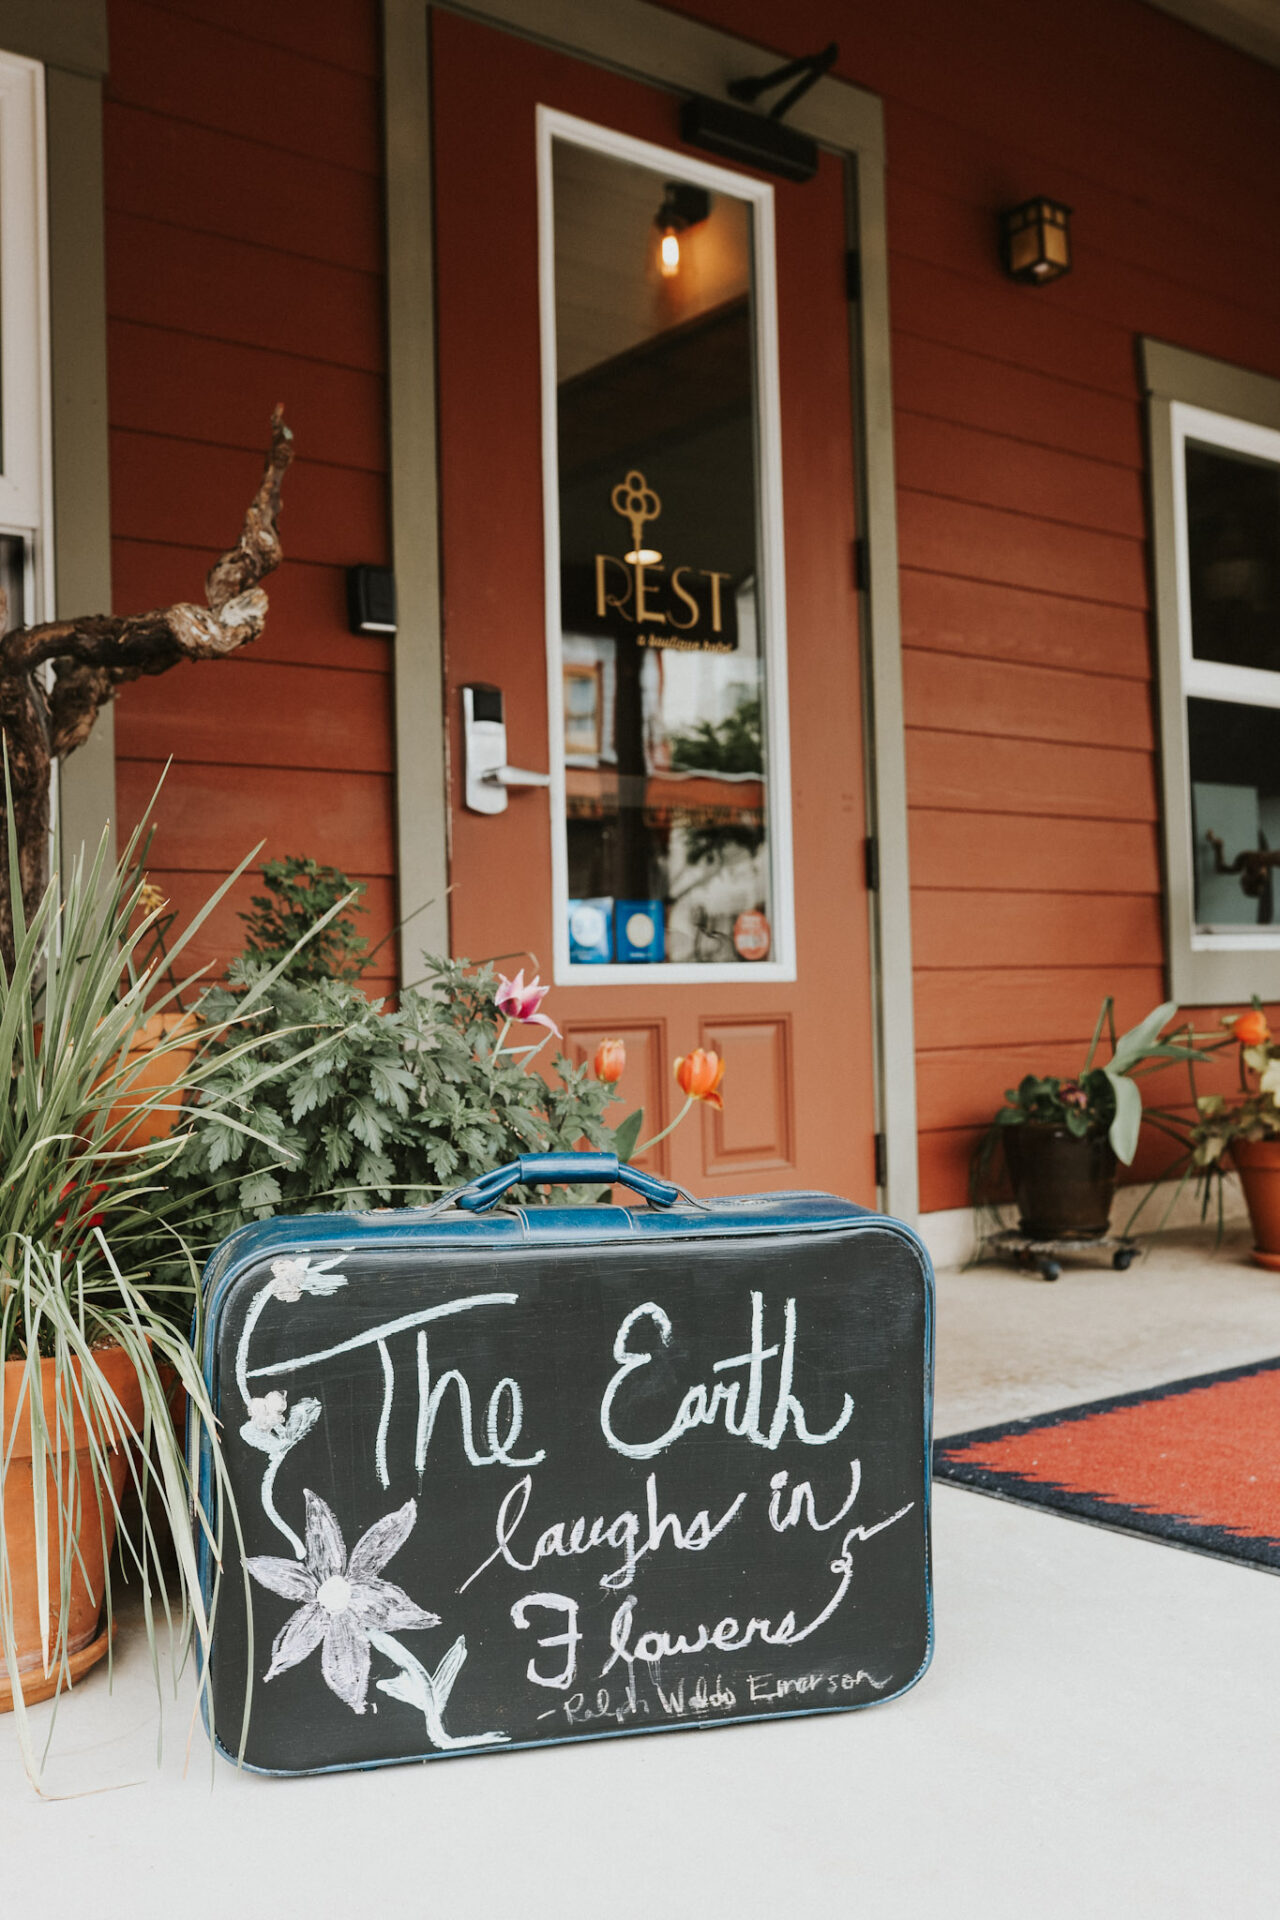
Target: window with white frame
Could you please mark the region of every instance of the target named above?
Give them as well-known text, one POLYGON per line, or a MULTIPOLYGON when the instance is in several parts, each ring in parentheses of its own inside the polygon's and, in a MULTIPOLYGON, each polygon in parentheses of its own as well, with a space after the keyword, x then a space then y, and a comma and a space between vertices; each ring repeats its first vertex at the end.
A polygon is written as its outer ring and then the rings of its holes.
POLYGON ((1170 991, 1185 1005, 1280 995, 1280 383, 1151 342, 1143 343, 1149 395, 1157 619, 1159 643, 1170 991))
POLYGON ((45 185, 44 74, 39 62, 0 53, 0 582, 7 600, 6 628, 52 616, 51 488, 47 262, 45 185))

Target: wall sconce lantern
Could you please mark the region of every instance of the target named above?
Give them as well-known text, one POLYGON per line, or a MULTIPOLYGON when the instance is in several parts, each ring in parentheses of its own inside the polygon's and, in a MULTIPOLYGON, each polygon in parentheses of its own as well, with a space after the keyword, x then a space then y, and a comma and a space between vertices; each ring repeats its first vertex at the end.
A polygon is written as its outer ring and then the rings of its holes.
POLYGON ((1016 281, 1034 285, 1045 284, 1067 273, 1071 266, 1070 218, 1072 208, 1041 195, 1003 212, 1000 217, 1002 252, 1006 272, 1016 281))
POLYGON ((710 212, 710 194, 706 189, 682 182, 667 182, 665 196, 654 223, 660 234, 659 265, 663 277, 670 278, 678 273, 680 265, 680 235, 690 228, 707 220, 710 212))

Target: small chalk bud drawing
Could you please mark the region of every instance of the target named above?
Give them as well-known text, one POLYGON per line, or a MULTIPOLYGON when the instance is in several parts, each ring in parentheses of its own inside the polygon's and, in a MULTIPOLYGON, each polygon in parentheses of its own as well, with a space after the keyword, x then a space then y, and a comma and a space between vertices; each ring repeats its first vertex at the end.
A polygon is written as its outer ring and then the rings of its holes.
POLYGON ((322 1412, 320 1400, 307 1396, 289 1408, 287 1394, 277 1388, 257 1397, 249 1389, 248 1347, 259 1317, 272 1300, 294 1304, 305 1294, 327 1296, 347 1284, 345 1275, 335 1272, 343 1253, 319 1261, 307 1255, 272 1260, 272 1279, 260 1289, 248 1309, 237 1352, 236 1378, 247 1415, 239 1434, 247 1444, 268 1455, 260 1493, 265 1515, 294 1548, 294 1559, 260 1555, 246 1559, 247 1570, 261 1586, 299 1604, 275 1636, 266 1681, 300 1664, 319 1647, 323 1680, 357 1715, 366 1710, 374 1649, 399 1668, 395 1676, 377 1681, 379 1690, 422 1713, 430 1742, 439 1749, 450 1750, 504 1744, 509 1736, 497 1730, 467 1737, 451 1736, 442 1721, 452 1688, 467 1657, 465 1638, 459 1634, 432 1673, 394 1635, 441 1625, 440 1616, 418 1605, 404 1589, 381 1577, 384 1568, 407 1539, 417 1520, 417 1503, 412 1499, 368 1528, 348 1555, 339 1522, 324 1498, 305 1488, 305 1540, 300 1539, 275 1508, 273 1493, 276 1474, 290 1451, 316 1424, 322 1412))

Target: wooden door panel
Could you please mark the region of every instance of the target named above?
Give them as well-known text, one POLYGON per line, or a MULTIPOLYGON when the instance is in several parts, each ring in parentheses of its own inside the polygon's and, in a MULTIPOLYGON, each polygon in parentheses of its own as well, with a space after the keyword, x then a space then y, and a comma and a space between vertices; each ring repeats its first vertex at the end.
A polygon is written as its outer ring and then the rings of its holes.
MULTIPOLYGON (((548 1004, 580 1058, 608 1034, 624 1035, 636 1056, 625 1083, 628 1107, 643 1099, 648 1133, 675 1111, 674 1058, 700 1044, 723 1043, 726 1114, 694 1116, 659 1150, 661 1165, 690 1187, 753 1190, 799 1184, 834 1188, 867 1203, 875 1199, 869 920, 863 873, 865 818, 859 645, 851 547, 855 531, 848 313, 844 289, 844 178, 838 161, 826 154, 812 183, 775 183, 797 965, 795 983, 741 977, 727 983, 558 984, 548 1004)), ((540 104, 679 152, 676 98, 444 13, 433 17, 439 382, 446 682, 452 761, 452 922, 454 951, 477 959, 523 949, 549 978, 552 958, 551 820, 545 791, 515 792, 502 816, 470 814, 462 804, 461 686, 487 680, 504 688, 510 761, 539 771, 548 767, 535 115, 540 104)))
POLYGON ((702 1046, 716 1051, 726 1062, 726 1080, 733 1092, 720 1113, 710 1112, 704 1134, 707 1150, 704 1169, 708 1176, 789 1169, 793 1166, 793 1128, 794 1096, 791 1071, 791 1017, 787 1014, 740 1019, 713 1019, 702 1022, 702 1046))

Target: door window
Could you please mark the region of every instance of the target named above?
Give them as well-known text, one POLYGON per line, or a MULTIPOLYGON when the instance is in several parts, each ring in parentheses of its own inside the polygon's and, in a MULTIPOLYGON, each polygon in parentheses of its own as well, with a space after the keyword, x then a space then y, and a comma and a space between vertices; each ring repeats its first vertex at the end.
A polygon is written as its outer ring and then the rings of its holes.
POLYGON ((557 977, 573 979, 794 977, 786 752, 786 709, 771 188, 543 109, 540 120, 547 571, 557 977))

